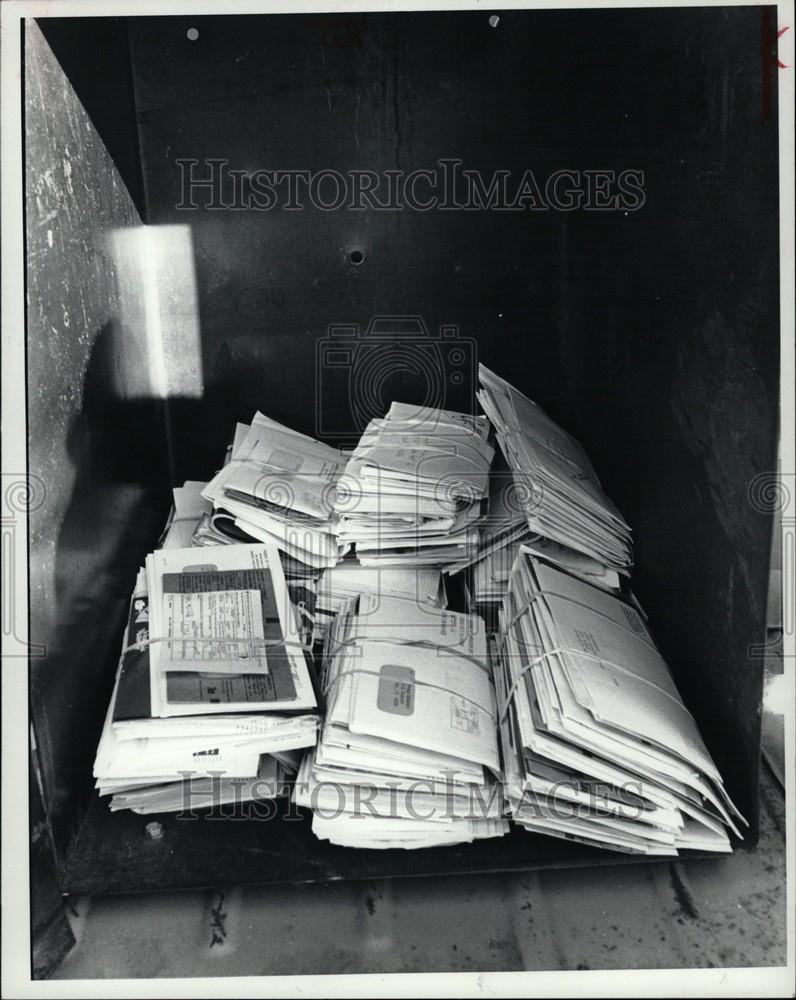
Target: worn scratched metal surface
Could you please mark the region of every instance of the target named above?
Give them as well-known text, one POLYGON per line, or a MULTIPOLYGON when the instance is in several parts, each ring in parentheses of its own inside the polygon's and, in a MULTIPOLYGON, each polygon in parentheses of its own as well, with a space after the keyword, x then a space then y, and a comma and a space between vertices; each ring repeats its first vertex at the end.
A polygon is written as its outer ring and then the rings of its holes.
POLYGON ((116 251, 121 242, 142 230, 141 221, 115 165, 34 21, 27 22, 25 41, 25 102, 28 408, 30 497, 30 634, 37 645, 31 658, 31 703, 46 805, 58 856, 66 853, 111 688, 119 631, 139 561, 158 529, 152 517, 153 499, 167 486, 158 400, 154 399, 145 318, 147 293, 139 271, 124 267, 116 251))
POLYGON ((223 885, 212 891, 114 897, 72 898, 73 926, 79 942, 56 975, 60 978, 194 976, 386 972, 607 969, 779 965, 785 962, 784 804, 777 786, 767 777, 762 786, 761 839, 756 849, 718 859, 531 873, 312 885, 230 888, 223 885))
POLYGON ((556 867, 636 863, 640 860, 514 829, 506 836, 450 847, 405 852, 401 850, 362 851, 339 847, 317 839, 311 831, 309 810, 285 811, 288 807, 280 802, 274 818, 250 819, 256 807, 244 803, 234 816, 199 816, 194 820, 159 815, 165 836, 154 843, 144 842, 145 819, 130 812, 109 813, 106 800, 94 799, 72 852, 61 884, 65 892, 103 892, 114 893, 208 887, 216 881, 279 884, 382 878, 402 878, 534 870, 541 867, 556 867))

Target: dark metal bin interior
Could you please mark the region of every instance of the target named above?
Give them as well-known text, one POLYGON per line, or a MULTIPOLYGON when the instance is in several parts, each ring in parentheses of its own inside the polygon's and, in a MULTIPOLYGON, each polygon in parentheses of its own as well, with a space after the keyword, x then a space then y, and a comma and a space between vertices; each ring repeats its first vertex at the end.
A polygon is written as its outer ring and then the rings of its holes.
MULTIPOLYGON (((31 701, 38 760, 63 891, 118 891, 277 879, 295 881, 624 862, 628 858, 523 834, 448 851, 358 853, 315 841, 305 821, 168 823, 164 842, 145 843, 142 817, 111 814, 92 794, 91 765, 113 678, 125 606, 139 564, 156 539, 175 483, 212 474, 235 423, 258 409, 306 433, 315 433, 316 346, 332 323, 359 323, 379 314, 422 314, 431 332, 453 323, 479 360, 517 384, 583 443, 607 489, 634 529, 637 565, 632 583, 689 707, 756 840, 765 603, 772 512, 756 500, 756 484, 776 467, 778 352, 776 80, 766 44, 774 25, 769 8, 504 12, 493 29, 485 12, 174 18, 51 19, 38 21, 149 226, 190 225, 195 261, 204 388, 201 398, 140 399, 114 390, 117 330, 81 328, 80 297, 101 293, 71 282, 70 254, 89 253, 96 220, 58 174, 55 223, 27 189, 29 469, 53 487, 31 517, 31 558, 44 546, 53 558, 54 590, 31 589, 31 635, 47 645, 47 657, 31 657, 31 701), (179 211, 178 159, 226 157, 233 169, 413 170, 452 156, 482 173, 633 168, 645 173, 646 203, 634 212, 179 211), (83 236, 54 255, 38 252, 45 230, 61 224, 83 236)), ((94 155, 58 110, 63 81, 37 64, 27 71, 28 169, 94 155)), ((325 399, 334 422, 345 423, 347 403, 325 399)), ((27 59, 41 58, 29 23, 27 59)))

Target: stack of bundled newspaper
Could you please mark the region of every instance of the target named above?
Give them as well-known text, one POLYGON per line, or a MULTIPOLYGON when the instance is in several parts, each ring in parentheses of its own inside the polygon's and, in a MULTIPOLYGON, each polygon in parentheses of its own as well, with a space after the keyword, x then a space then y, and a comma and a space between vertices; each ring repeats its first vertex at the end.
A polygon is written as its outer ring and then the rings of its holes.
POLYGON ((532 535, 528 524, 522 495, 511 472, 508 468, 502 454, 499 450, 495 455, 489 473, 488 501, 485 516, 479 528, 479 544, 469 552, 466 558, 445 568, 448 573, 455 573, 485 560, 494 554, 532 535))
POLYGON ((363 566, 403 565, 444 566, 468 559, 478 544, 478 525, 483 515, 483 503, 488 491, 490 464, 495 450, 488 442, 489 424, 486 418, 440 410, 423 409, 394 402, 385 418, 370 421, 340 480, 335 509, 339 516, 339 541, 355 543, 357 557, 363 566))
POLYGON ((511 571, 519 552, 523 549, 556 565, 594 585, 618 594, 622 592, 622 577, 615 571, 577 552, 550 540, 530 534, 499 549, 494 550, 472 566, 472 580, 465 584, 469 610, 484 617, 489 632, 498 630, 498 617, 507 592, 511 571))
POLYGON ((534 403, 482 365, 478 367, 481 386, 478 398, 494 429, 501 449, 513 474, 517 500, 521 505, 531 531, 614 571, 628 573, 632 565, 631 531, 616 508, 603 491, 597 476, 581 446, 534 403))
POLYGON ((471 616, 425 607, 403 599, 362 595, 337 617, 327 633, 323 677, 327 708, 317 749, 306 755, 295 786, 295 802, 313 810, 313 830, 318 837, 343 846, 378 848, 415 848, 465 842, 506 833, 503 798, 496 780, 500 772, 493 676, 487 662, 484 625, 471 616))
POLYGON ((238 423, 224 468, 208 483, 190 481, 174 490, 174 508, 163 540, 138 577, 117 677, 94 767, 97 786, 114 808, 157 813, 286 794, 286 782, 295 778, 294 801, 312 810, 314 834, 341 846, 421 848, 503 835, 511 819, 531 831, 621 851, 673 855, 684 848, 729 852, 728 831, 742 822, 626 586, 632 560, 630 530, 605 494, 582 448, 528 398, 481 366, 482 417, 393 403, 385 418, 372 420, 350 457, 257 413, 249 426, 238 423), (448 610, 442 574, 464 571, 467 607, 487 619, 448 610), (323 639, 324 720, 319 721, 309 648, 323 639), (489 440, 491 423, 500 446, 497 456, 489 440), (487 656, 487 631, 500 634, 487 656))
POLYGON ((202 491, 202 496, 213 504, 213 518, 204 531, 229 532, 231 525, 242 533, 241 541, 248 537, 264 542, 272 542, 284 553, 313 570, 334 566, 350 547, 338 541, 334 507, 338 480, 346 464, 343 453, 286 427, 257 412, 250 426, 238 425, 229 461, 202 491))
POLYGON ((355 562, 343 561, 338 566, 322 571, 318 585, 314 616, 315 631, 313 636, 317 640, 323 639, 328 626, 338 613, 349 605, 350 601, 361 594, 400 598, 416 602, 421 606, 444 608, 446 604, 446 594, 441 573, 438 568, 390 567, 379 568, 363 567, 355 562))
MULTIPOLYGON (((240 531, 232 516, 223 511, 213 512, 210 502, 202 495, 208 483, 196 481, 186 481, 183 486, 174 488, 172 509, 159 544, 160 548, 210 547, 235 544, 258 544, 257 540, 240 531)), ((305 644, 313 641, 317 592, 317 572, 280 550, 280 562, 290 597, 297 615, 300 633, 305 644)))
POLYGON ((736 821, 745 822, 727 795, 720 776, 639 612, 617 596, 575 577, 523 550, 513 568, 503 613, 497 681, 506 790, 514 820, 531 831, 633 853, 675 855, 683 848, 729 852, 728 828, 740 837, 736 821))
POLYGON ((114 690, 96 755, 94 774, 100 795, 113 794, 111 809, 129 808, 138 812, 167 811, 284 794, 284 779, 299 766, 295 751, 315 744, 318 725, 317 702, 294 608, 289 599, 277 549, 271 544, 219 546, 213 550, 167 547, 150 554, 136 584, 114 690))
POLYGON ((491 466, 487 514, 481 526, 478 546, 469 553, 469 557, 457 564, 446 567, 447 573, 455 573, 470 568, 471 572, 463 575, 468 610, 485 618, 488 631, 494 632, 497 627, 497 615, 506 591, 509 572, 522 541, 532 537, 513 477, 501 454, 498 450, 491 466))
POLYGON ((523 542, 515 541, 505 546, 493 551, 473 564, 471 577, 464 580, 465 594, 469 611, 483 618, 488 632, 496 632, 499 624, 499 613, 508 588, 508 584, 511 568, 523 542))

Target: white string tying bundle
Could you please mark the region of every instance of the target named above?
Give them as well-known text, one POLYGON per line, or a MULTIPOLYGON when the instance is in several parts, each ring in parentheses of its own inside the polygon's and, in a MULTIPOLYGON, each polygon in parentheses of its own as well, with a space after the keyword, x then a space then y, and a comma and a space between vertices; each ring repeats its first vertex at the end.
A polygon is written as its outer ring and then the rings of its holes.
POLYGON ((304 601, 300 601, 293 605, 293 606, 305 620, 306 620, 314 627, 316 619, 316 616, 308 610, 304 601))
MULTIPOLYGON (((410 682, 405 682, 415 685, 441 691, 455 698, 464 700, 473 705, 488 717, 493 722, 497 721, 495 713, 485 708, 478 702, 466 695, 450 688, 415 678, 410 682)), ((334 675, 331 679, 323 688, 323 694, 325 698, 328 693, 336 684, 343 677, 361 674, 372 676, 381 679, 385 676, 381 672, 362 667, 343 670, 334 675)), ((387 680, 394 680, 392 677, 387 680)))
POLYGON ((123 655, 135 651, 142 652, 151 645, 162 643, 182 643, 186 644, 209 643, 227 645, 244 645, 252 647, 275 646, 281 646, 300 649, 305 652, 312 653, 312 646, 282 638, 276 639, 255 638, 250 636, 244 637, 226 637, 220 638, 197 636, 199 637, 154 637, 150 636, 137 641, 127 646, 123 651, 123 655))
POLYGON ((513 616, 504 629, 505 631, 513 627, 527 612, 540 597, 555 597, 568 603, 584 608, 594 614, 606 619, 616 626, 625 630, 650 645, 654 645, 651 641, 643 636, 630 625, 616 620, 606 613, 590 605, 563 594, 553 591, 539 590, 529 600, 525 602, 513 616))
MULTIPOLYGON (((551 656, 567 654, 593 660, 598 663, 612 667, 623 674, 652 687, 661 695, 669 699, 693 720, 693 716, 679 697, 666 690, 653 681, 631 670, 627 666, 575 647, 560 647, 546 652, 525 666, 512 684, 503 710, 500 715, 500 721, 504 720, 510 703, 513 698, 520 680, 529 669, 551 656)), ((509 633, 540 597, 551 596, 586 609, 600 616, 645 642, 657 652, 657 648, 651 640, 645 638, 629 625, 618 621, 604 612, 567 595, 552 591, 540 590, 525 602, 502 629, 498 645, 501 653, 506 643, 509 633)), ((668 666, 661 656, 661 662, 671 677, 668 666)), ((515 636, 515 640, 522 646, 525 642, 515 636)))
MULTIPOLYGON (((658 694, 666 697, 693 720, 693 716, 683 703, 679 697, 667 691, 651 680, 632 671, 628 667, 610 660, 604 657, 573 647, 558 647, 545 652, 525 665, 514 679, 511 685, 502 711, 499 716, 500 722, 504 721, 507 712, 522 677, 532 668, 552 656, 560 656, 564 654, 590 659, 600 664, 611 667, 633 679, 653 687, 658 694)), ((504 632, 501 637, 501 648, 505 643, 508 632, 504 632)))
MULTIPOLYGON (((371 642, 413 647, 427 648, 438 652, 442 651, 444 657, 447 647, 441 646, 428 640, 404 639, 398 639, 393 637, 363 636, 357 636, 346 639, 338 639, 329 632, 327 636, 327 650, 333 643, 340 647, 349 647, 356 646, 363 642, 371 642)), ((494 680, 492 667, 473 655, 458 649, 452 649, 449 656, 464 659, 474 664, 487 675, 490 683, 494 684, 494 680)), ((324 656, 335 654, 324 650, 324 656)))

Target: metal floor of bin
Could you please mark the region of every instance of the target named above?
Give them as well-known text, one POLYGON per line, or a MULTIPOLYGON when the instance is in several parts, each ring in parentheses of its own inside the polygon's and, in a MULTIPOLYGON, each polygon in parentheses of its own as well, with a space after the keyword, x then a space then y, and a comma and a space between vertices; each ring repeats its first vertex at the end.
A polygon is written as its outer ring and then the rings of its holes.
POLYGON ((785 964, 785 814, 782 790, 766 767, 762 782, 761 838, 756 850, 716 859, 497 875, 287 886, 225 888, 211 891, 70 899, 77 943, 54 978, 138 977, 603 969, 640 968, 772 966, 785 964))

